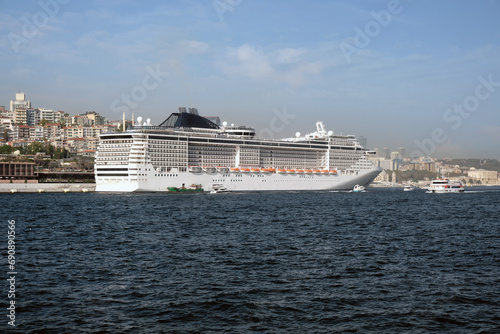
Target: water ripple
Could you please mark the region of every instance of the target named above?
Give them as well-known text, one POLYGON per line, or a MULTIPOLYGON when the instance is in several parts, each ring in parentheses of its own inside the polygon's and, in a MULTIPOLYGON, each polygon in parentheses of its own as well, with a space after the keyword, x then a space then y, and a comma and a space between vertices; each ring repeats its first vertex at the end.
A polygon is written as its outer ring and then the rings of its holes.
POLYGON ((437 196, 417 191, 373 190, 363 194, 339 192, 225 194, 221 196, 154 194, 32 194, 0 195, 10 201, 4 213, 8 219, 15 219, 18 250, 18 285, 16 322, 23 333, 182 333, 312 332, 316 333, 373 332, 416 332, 491 333, 500 331, 500 233, 499 212, 500 192, 491 191, 467 193, 456 196, 437 196), (29 201, 31 210, 21 209, 29 201))

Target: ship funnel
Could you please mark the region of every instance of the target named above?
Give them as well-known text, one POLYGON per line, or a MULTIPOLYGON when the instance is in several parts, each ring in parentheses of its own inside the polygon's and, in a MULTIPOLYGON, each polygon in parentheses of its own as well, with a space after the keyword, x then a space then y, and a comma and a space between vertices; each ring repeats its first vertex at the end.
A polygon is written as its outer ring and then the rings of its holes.
POLYGON ((199 115, 198 109, 196 108, 188 108, 189 113, 197 115, 199 115))

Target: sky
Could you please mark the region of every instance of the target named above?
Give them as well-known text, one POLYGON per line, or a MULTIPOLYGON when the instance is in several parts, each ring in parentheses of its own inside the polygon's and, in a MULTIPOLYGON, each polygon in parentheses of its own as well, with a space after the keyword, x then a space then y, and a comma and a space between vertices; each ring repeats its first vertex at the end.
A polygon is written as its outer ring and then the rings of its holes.
POLYGON ((328 131, 365 137, 369 148, 390 148, 405 147, 408 154, 448 158, 500 158, 500 0, 354 0, 350 1, 330 0, 173 0, 167 1, 67 0, 11 1, 0 0, 0 104, 7 107, 18 91, 25 92, 33 107, 62 110, 73 115, 93 110, 111 119, 121 119, 124 111, 129 119, 134 115, 158 124, 182 106, 196 107, 203 116, 217 116, 231 124, 253 126, 261 137, 281 138, 314 132, 317 121, 323 121, 328 131))

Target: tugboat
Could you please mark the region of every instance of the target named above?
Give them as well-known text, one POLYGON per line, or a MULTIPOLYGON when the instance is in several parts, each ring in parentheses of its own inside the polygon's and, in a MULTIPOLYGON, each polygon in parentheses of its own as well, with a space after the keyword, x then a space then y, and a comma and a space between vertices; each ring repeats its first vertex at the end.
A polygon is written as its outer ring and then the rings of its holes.
POLYGON ((168 187, 168 191, 171 193, 195 193, 204 192, 204 191, 201 185, 197 184, 193 184, 188 188, 185 187, 184 184, 180 187, 168 187))

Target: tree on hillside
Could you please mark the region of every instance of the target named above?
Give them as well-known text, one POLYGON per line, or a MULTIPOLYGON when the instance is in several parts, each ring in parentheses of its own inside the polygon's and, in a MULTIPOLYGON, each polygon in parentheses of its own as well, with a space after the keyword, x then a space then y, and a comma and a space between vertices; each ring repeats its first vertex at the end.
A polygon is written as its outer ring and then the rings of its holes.
POLYGON ((4 145, 0 147, 0 154, 11 154, 13 151, 13 147, 9 145, 4 145))
POLYGON ((25 154, 30 154, 34 155, 40 152, 45 152, 46 150, 46 145, 42 142, 33 142, 29 144, 25 152, 25 154))

